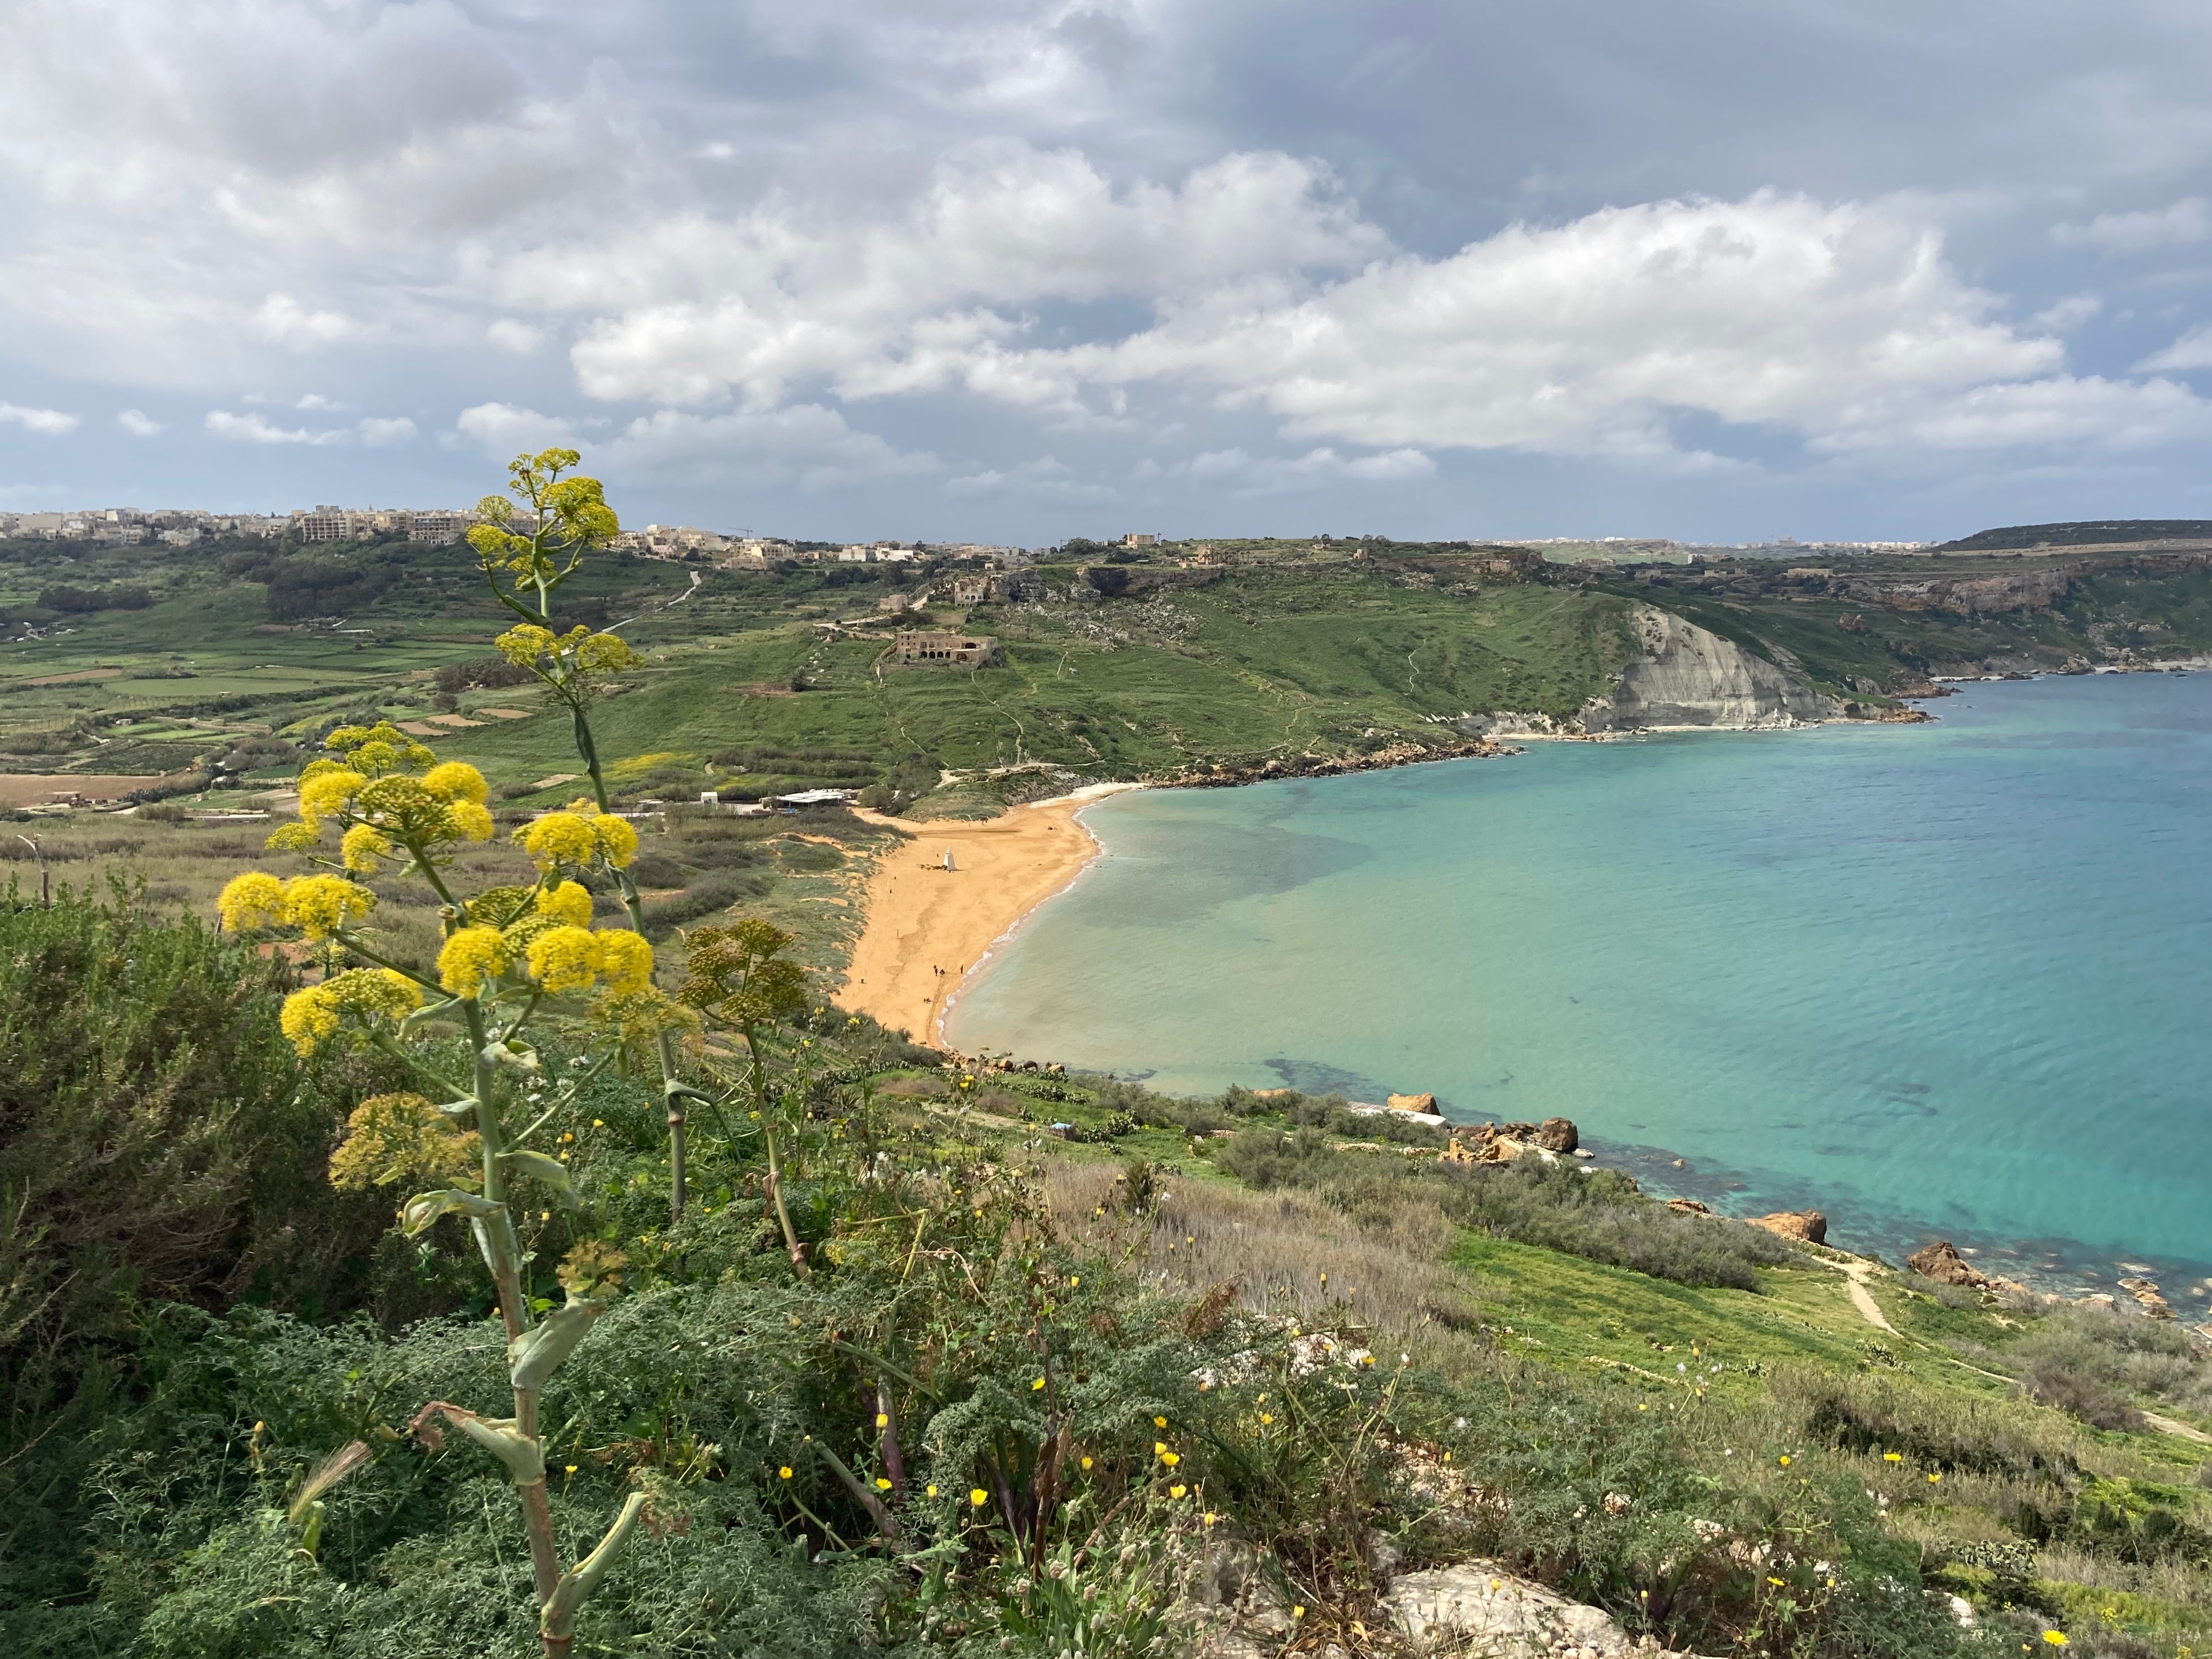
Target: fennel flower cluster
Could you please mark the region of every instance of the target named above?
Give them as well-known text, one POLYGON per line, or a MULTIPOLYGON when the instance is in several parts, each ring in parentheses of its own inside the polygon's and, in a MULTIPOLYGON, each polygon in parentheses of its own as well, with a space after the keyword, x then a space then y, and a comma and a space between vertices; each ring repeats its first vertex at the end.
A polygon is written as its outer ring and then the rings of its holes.
POLYGON ((601 858, 611 868, 625 868, 635 858, 638 844, 637 832, 627 821, 616 815, 600 812, 588 798, 572 802, 568 809, 547 813, 517 830, 514 838, 542 872, 549 874, 562 869, 581 868, 601 858))
POLYGON ((297 927, 311 943, 329 939, 346 923, 367 916, 377 903, 375 893, 341 876, 312 875, 285 879, 261 872, 248 872, 233 878, 218 895, 217 908, 223 928, 238 933, 273 927, 297 927))
POLYGON ((342 829, 341 860, 347 870, 357 874, 375 874, 382 860, 404 848, 426 850, 463 842, 488 842, 494 830, 487 783, 477 768, 461 762, 437 763, 434 752, 385 722, 373 726, 342 726, 330 734, 325 744, 343 758, 325 757, 311 763, 301 774, 299 821, 279 827, 267 841, 271 849, 310 853, 319 847, 325 827, 334 823, 342 829))
POLYGON ((627 642, 613 633, 595 633, 580 625, 558 636, 544 627, 524 623, 495 636, 494 646, 509 662, 538 673, 565 681, 584 677, 619 673, 639 665, 641 659, 627 642))
POLYGON ((447 939, 437 959, 441 986, 455 997, 475 997, 520 963, 541 990, 556 994, 600 986, 619 995, 640 990, 651 982, 653 948, 641 935, 626 929, 591 931, 592 896, 576 882, 562 880, 533 890, 530 908, 502 927, 478 921, 456 929, 447 939))
POLYGON ((280 1010, 280 1028, 303 1058, 337 1035, 346 1015, 350 1014, 369 1025, 380 1019, 400 1020, 422 1005, 422 991, 406 976, 388 969, 362 969, 345 971, 288 996, 280 1010))

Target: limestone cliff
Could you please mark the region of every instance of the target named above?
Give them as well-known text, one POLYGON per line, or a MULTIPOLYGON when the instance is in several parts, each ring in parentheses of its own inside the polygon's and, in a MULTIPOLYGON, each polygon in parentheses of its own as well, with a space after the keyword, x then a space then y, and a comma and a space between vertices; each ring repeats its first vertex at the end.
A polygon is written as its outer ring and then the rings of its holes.
POLYGON ((1673 613, 1649 606, 1638 606, 1632 620, 1642 649, 1630 659, 1609 696, 1593 698, 1574 717, 1558 722, 1547 716, 1502 712, 1466 718, 1458 724, 1474 734, 1487 736, 1599 733, 1673 727, 1773 728, 1864 715, 1867 712, 1815 691, 1780 666, 1673 613))
POLYGON ((1628 663, 1610 698, 1594 699, 1582 712, 1582 726, 1589 732, 1672 726, 1771 727, 1820 721, 1842 714, 1840 704, 1792 678, 1783 668, 1667 611, 1640 605, 1633 619, 1644 651, 1628 663))

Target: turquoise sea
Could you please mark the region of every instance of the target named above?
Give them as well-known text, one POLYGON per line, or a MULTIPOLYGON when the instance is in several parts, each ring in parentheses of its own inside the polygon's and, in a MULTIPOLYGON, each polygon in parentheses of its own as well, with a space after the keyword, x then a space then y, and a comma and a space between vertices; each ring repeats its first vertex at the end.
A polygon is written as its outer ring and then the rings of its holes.
POLYGON ((1521 756, 1233 789, 1138 792, 1089 809, 1106 856, 1005 943, 953 1011, 951 1039, 1139 1079, 1174 1093, 1289 1084, 1379 1101, 1387 1091, 1431 1091, 1460 1120, 1572 1117, 1607 1161, 1634 1167, 1649 1188, 1703 1196, 1736 1213, 1817 1206, 1843 1245, 1896 1253, 1939 1234, 1981 1249, 1985 1267, 2071 1285, 2110 1281, 2120 1261, 2212 1272, 2212 675, 2160 673, 1976 684, 1929 705, 1936 724, 1661 736, 1604 744, 1530 744, 1521 756))

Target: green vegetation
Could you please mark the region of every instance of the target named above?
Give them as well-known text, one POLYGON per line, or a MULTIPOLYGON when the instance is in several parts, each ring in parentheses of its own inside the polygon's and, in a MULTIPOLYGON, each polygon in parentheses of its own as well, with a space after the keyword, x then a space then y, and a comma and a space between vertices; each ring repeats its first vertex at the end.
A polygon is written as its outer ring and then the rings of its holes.
MULTIPOLYGON (((836 1008, 827 974, 852 926, 846 885, 896 833, 844 811, 760 818, 672 807, 638 834, 604 808, 704 777, 739 792, 824 778, 911 810, 990 811, 1036 774, 1192 766, 1417 737, 1468 706, 1571 710, 1622 659, 1632 592, 1463 550, 1242 548, 1259 563, 1188 582, 1117 563, 1091 599, 994 616, 1011 665, 975 673, 883 670, 868 629, 812 626, 854 597, 830 571, 714 580, 656 614, 641 663, 569 596, 623 598, 659 574, 586 557, 612 518, 552 454, 518 464, 540 533, 487 536, 478 551, 527 619, 393 674, 420 638, 373 634, 361 675, 140 707, 108 741, 149 752, 219 732, 242 788, 300 811, 273 845, 323 873, 240 876, 276 820, 196 822, 175 804, 38 827, 57 896, 40 902, 26 847, 0 910, 0 1632, 9 1653, 176 1656, 648 1654, 1158 1656, 1188 1646, 1206 1590, 1238 1592, 1287 1651, 1398 1652, 1376 1598, 1391 1573, 1480 1558, 1543 1581, 1676 1651, 1870 1659, 2041 1650, 2179 1658, 2212 1640, 2212 1493, 2190 1419, 2212 1409, 2212 1365, 2190 1335, 2139 1316, 1946 1289, 1650 1200, 1628 1179, 1540 1158, 1468 1168, 1425 1127, 1289 1093, 1173 1101, 1113 1081, 958 1066, 836 1008), (227 937, 191 915, 220 879, 227 937)), ((2106 568, 2028 611, 1899 611, 1917 645, 2057 648, 2151 602, 2184 633, 2203 571, 2106 568)), ((1861 665, 1862 629, 1823 657, 1820 605, 1756 579, 1678 597, 1819 678, 1861 665)), ((411 603, 452 556, 394 546, 338 551, 345 578, 263 570, 276 593, 375 589, 367 612, 411 603)), ((21 654, 142 620, 226 591, 219 560, 204 582, 157 583, 146 606, 44 611, 21 654)), ((94 732, 122 674, 9 692, 94 732)), ((35 591, 123 586, 98 567, 35 591)))

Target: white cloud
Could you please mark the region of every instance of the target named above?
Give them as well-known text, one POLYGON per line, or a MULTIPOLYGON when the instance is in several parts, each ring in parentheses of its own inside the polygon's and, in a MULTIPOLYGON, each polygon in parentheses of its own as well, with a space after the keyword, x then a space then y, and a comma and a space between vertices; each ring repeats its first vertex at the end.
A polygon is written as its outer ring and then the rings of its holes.
POLYGON ((2078 293, 2061 299, 2033 315, 2030 320, 2037 326, 2063 334, 2075 331, 2101 313, 2104 305, 2100 296, 2088 293, 2078 293))
POLYGON ((2110 254, 2143 252, 2174 246, 2193 246, 2212 239, 2212 206, 2202 197, 2190 197, 2160 210, 2099 214, 2086 225, 2063 223, 2051 227, 2051 239, 2063 246, 2091 246, 2110 254))
POLYGON ((652 227, 613 249, 598 244, 535 251, 496 267, 497 289, 514 305, 598 313, 570 354, 582 386, 591 396, 696 404, 737 390, 752 402, 776 401, 794 381, 825 377, 848 396, 882 395, 988 380, 986 395, 1020 399, 1022 389, 997 368, 999 346, 1032 330, 1036 305, 1199 294, 1311 269, 1347 267, 1388 247, 1322 167, 1278 153, 1237 154, 1193 171, 1174 187, 1144 181, 1119 189, 1080 153, 1001 143, 969 147, 944 160, 900 211, 829 216, 776 199, 735 220, 684 216, 652 227))
POLYGON ((1382 260, 1302 298, 1237 286, 1170 306, 1154 325, 1115 343, 1004 353, 1003 375, 1073 401, 1097 388, 1164 383, 1278 416, 1286 435, 1393 449, 1456 447, 1629 459, 1670 465, 1716 460, 1675 434, 1684 416, 1795 440, 1812 450, 1861 454, 1929 441, 1977 447, 2060 430, 2132 447, 2163 424, 2175 439, 2197 430, 2201 410, 2186 389, 2069 377, 2061 343, 2002 323, 1996 298, 1962 282, 1945 260, 1935 230, 1884 204, 1832 206, 1764 191, 1739 202, 1680 201, 1603 210, 1554 228, 1514 226, 1447 258, 1382 260), (1990 418, 1999 406, 2037 418, 1990 418))
POLYGON ((241 415, 215 410, 205 416, 204 428, 211 435, 226 441, 264 445, 296 445, 322 447, 347 443, 351 434, 343 429, 313 431, 302 428, 281 428, 258 413, 241 415))
POLYGON ((407 417, 371 417, 360 420, 356 428, 363 444, 372 447, 383 447, 406 444, 416 437, 417 429, 414 422, 407 417))
POLYGON ((0 403, 0 423, 13 423, 30 431, 50 435, 59 435, 73 430, 79 424, 78 416, 58 410, 0 403))
POLYGON ((500 318, 490 324, 486 331, 486 339, 496 349, 518 356, 528 356, 535 353, 544 343, 545 337, 544 330, 512 318, 500 318))
POLYGON ((337 311, 310 309, 288 294, 280 292, 270 294, 253 314, 253 325, 262 339, 293 350, 308 350, 335 344, 361 331, 359 324, 337 311))
POLYGON ((2200 325, 2188 330, 2172 344, 2143 358, 2133 366, 2136 373, 2173 371, 2212 368, 2212 325, 2200 325))
POLYGON ((1077 479, 1069 465, 1049 454, 1006 468, 985 470, 947 479, 945 489, 949 495, 970 497, 1007 496, 1076 501, 1103 501, 1116 499, 1119 492, 1109 485, 1077 479))
POLYGON ((463 437, 476 443, 491 458, 502 462, 518 453, 554 447, 575 447, 579 439, 575 424, 562 417, 543 416, 535 410, 497 402, 490 402, 464 409, 456 419, 456 430, 463 437))
POLYGON ((154 421, 138 410, 131 409, 121 411, 117 417, 118 424, 134 436, 146 438, 156 435, 165 429, 162 423, 154 421))
POLYGON ((301 410, 341 410, 349 406, 319 393, 310 392, 301 397, 292 407, 301 410))
POLYGON ((1419 449, 1403 447, 1377 453, 1347 458, 1329 447, 1317 447, 1297 457, 1254 457, 1241 447, 1203 453, 1166 470, 1169 476, 1178 476, 1202 484, 1223 488, 1239 497, 1269 495, 1314 489, 1349 479, 1367 482, 1401 482, 1432 477, 1437 471, 1432 459, 1419 449))
POLYGON ((769 411, 750 411, 703 416, 667 409, 634 421, 599 453, 609 473, 632 477, 672 478, 695 483, 735 482, 759 484, 793 483, 811 491, 930 473, 940 465, 934 455, 900 451, 877 434, 852 429, 837 412, 817 404, 802 404, 769 411))

